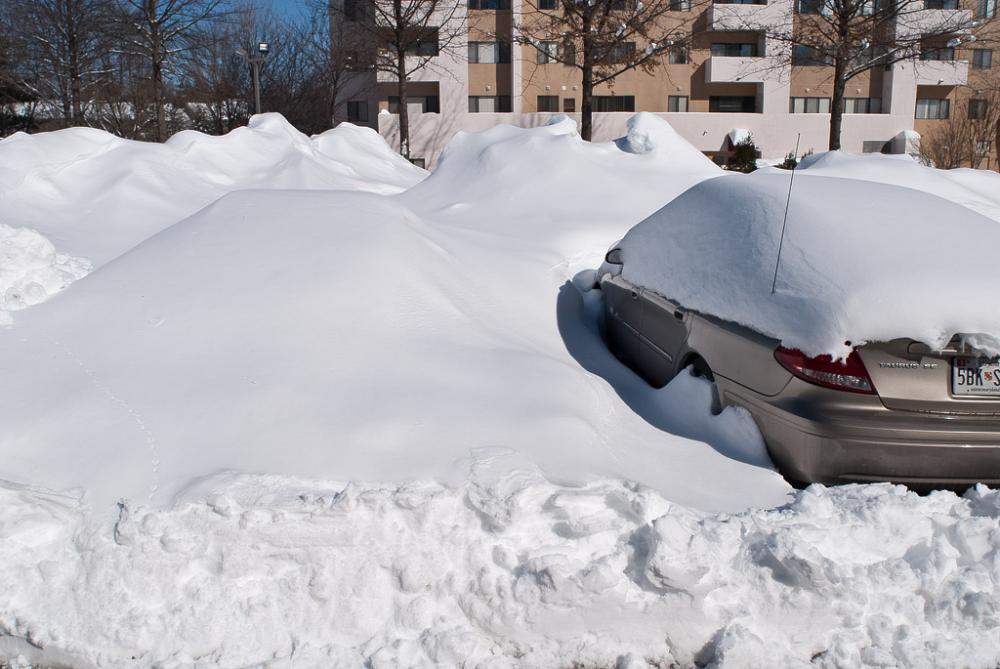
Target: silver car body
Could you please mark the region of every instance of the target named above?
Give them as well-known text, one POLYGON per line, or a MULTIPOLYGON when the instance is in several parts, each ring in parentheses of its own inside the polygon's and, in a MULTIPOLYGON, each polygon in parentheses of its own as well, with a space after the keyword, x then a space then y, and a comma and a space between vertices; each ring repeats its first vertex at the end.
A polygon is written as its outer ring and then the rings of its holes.
POLYGON ((1000 397, 959 397, 951 393, 952 364, 976 354, 953 347, 936 353, 917 341, 903 339, 862 346, 857 349, 875 389, 875 394, 862 394, 819 386, 797 377, 776 360, 779 342, 747 328, 689 310, 663 296, 608 271, 601 280, 607 341, 614 352, 651 384, 659 388, 692 363, 715 381, 721 406, 744 406, 756 421, 775 464, 787 478, 799 482, 895 481, 919 488, 945 487, 960 488, 979 482, 1000 484, 1000 397))

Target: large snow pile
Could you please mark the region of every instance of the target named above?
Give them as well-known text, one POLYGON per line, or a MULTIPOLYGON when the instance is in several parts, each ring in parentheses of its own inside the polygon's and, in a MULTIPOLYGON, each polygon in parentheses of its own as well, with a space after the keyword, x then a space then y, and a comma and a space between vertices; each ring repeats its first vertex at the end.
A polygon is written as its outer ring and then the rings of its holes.
POLYGON ((0 658, 77 668, 334 667, 763 666, 996 666, 998 659, 997 569, 1000 505, 992 491, 918 497, 887 485, 795 492, 771 469, 759 434, 747 413, 730 408, 713 417, 709 384, 686 373, 656 391, 615 360, 599 336, 593 271, 610 243, 699 181, 752 184, 752 178, 726 177, 657 119, 639 114, 618 143, 583 143, 566 121, 535 129, 502 128, 456 138, 435 174, 400 193, 425 175, 369 146, 370 134, 352 128, 299 145, 283 164, 258 163, 262 184, 200 139, 188 153, 205 153, 182 170, 113 170, 94 136, 62 151, 58 133, 40 137, 74 174, 57 188, 81 198, 76 219, 68 195, 47 237, 88 227, 97 268, 54 299, 21 312, 12 327, 0 329, 0 658), (195 213, 201 170, 206 181, 239 172, 247 185, 320 188, 231 192, 195 213), (326 173, 306 163, 325 151, 358 168, 356 180, 329 177, 332 190, 322 190, 326 173), (86 197, 100 193, 106 205, 130 202, 130 214, 151 237, 141 242, 125 216, 92 217, 86 197))
POLYGON ((50 240, 61 253, 85 257, 98 267, 167 226, 195 212, 230 191, 251 188, 343 189, 392 194, 417 183, 427 174, 391 151, 373 130, 345 124, 311 139, 301 134, 276 113, 253 116, 248 126, 218 137, 185 130, 161 144, 125 140, 96 129, 76 128, 33 135, 17 134, 0 141, 0 224, 33 229, 50 240))
POLYGON ((625 278, 669 296, 688 307, 742 324, 811 354, 847 355, 852 345, 907 336, 942 349, 956 333, 974 334, 981 349, 1000 353, 1000 311, 997 307, 994 249, 1000 247, 1000 227, 997 222, 947 200, 918 191, 875 182, 815 176, 795 180, 790 199, 782 254, 778 265, 779 244, 791 176, 788 171, 754 174, 744 178, 709 180, 694 187, 631 230, 622 242, 625 278), (777 286, 771 293, 777 264, 777 286))
POLYGON ((993 171, 966 169, 941 170, 923 165, 908 155, 852 154, 836 151, 832 151, 805 156, 797 169, 799 176, 828 176, 867 180, 906 187, 942 197, 970 208, 982 214, 1000 221, 1000 175, 993 171))
MULTIPOLYGON (((502 445, 524 451, 559 480, 583 481, 597 473, 633 479, 667 490, 686 503, 725 510, 781 500, 786 487, 774 472, 732 460, 697 441, 670 438, 642 419, 570 356, 561 329, 601 345, 572 313, 584 309, 579 292, 559 289, 571 278, 540 227, 530 241, 430 224, 392 200, 371 194, 306 191, 247 191, 231 194, 75 283, 71 294, 24 312, 14 329, 0 333, 0 423, 0 478, 89 491, 92 503, 110 511, 119 497, 165 503, 197 477, 225 469, 370 480, 444 476, 474 448, 502 445), (705 477, 715 480, 719 493, 704 493, 705 477), (109 333, 129 333, 108 347, 109 333), (665 443, 674 444, 671 458, 663 458, 665 443)), ((748 417, 735 411, 712 418, 706 394, 695 435, 737 450, 754 430, 748 417)))

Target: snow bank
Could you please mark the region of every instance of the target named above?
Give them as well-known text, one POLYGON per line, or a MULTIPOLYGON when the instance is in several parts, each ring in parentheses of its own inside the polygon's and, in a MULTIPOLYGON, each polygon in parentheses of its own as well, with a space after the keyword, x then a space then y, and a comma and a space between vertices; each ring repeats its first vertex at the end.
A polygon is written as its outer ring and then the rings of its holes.
MULTIPOLYGON (((165 504, 193 479, 227 469, 357 480, 399 480, 417 476, 447 480, 470 449, 499 445, 524 451, 557 480, 580 482, 598 475, 621 476, 665 489, 687 503, 728 510, 781 500, 788 487, 766 462, 727 457, 732 440, 711 425, 749 420, 735 414, 711 417, 708 396, 678 437, 648 423, 621 400, 612 385, 584 370, 567 349, 567 336, 614 362, 586 319, 581 295, 567 282, 573 275, 541 227, 527 240, 429 223, 391 199, 370 194, 314 191, 243 191, 229 195, 95 271, 64 297, 20 313, 16 329, 0 333, 0 366, 8 382, 0 385, 0 477, 56 489, 85 488, 95 508, 111 511, 120 498, 165 504), (708 477, 715 491, 703 490, 708 477)), ((605 245, 628 224, 623 217, 605 245)))
POLYGON ((797 169, 799 176, 825 176, 867 180, 910 188, 948 199, 996 220, 1000 221, 1000 174, 990 171, 966 169, 943 170, 922 165, 911 156, 874 154, 857 155, 835 151, 819 153, 804 157, 797 169))
POLYGON ((976 340, 985 351, 1000 353, 1000 310, 996 309, 994 250, 1000 246, 1000 227, 992 220, 947 200, 914 190, 865 181, 815 176, 795 180, 775 295, 771 291, 790 174, 768 171, 741 178, 710 180, 697 185, 631 230, 622 242, 625 278, 663 293, 691 308, 748 326, 809 354, 847 355, 852 345, 907 336, 941 349, 955 333, 984 334, 976 340))
POLYGON ((11 322, 9 312, 39 303, 86 274, 92 268, 87 260, 58 253, 49 240, 33 230, 0 224, 0 324, 11 322))
POLYGON ((665 120, 641 112, 629 120, 627 136, 613 142, 591 144, 580 139, 574 120, 558 114, 550 125, 537 128, 498 126, 479 133, 457 133, 444 151, 433 174, 398 197, 420 216, 448 225, 534 241, 538 252, 557 251, 551 263, 567 263, 572 270, 597 267, 606 249, 632 225, 696 183, 727 174, 677 134, 665 120))
POLYGON ((555 486, 530 467, 496 466, 516 456, 500 448, 473 453, 463 485, 451 489, 432 482, 345 485, 271 476, 222 476, 203 482, 172 511, 125 504, 113 532, 94 533, 76 499, 7 486, 0 487, 0 547, 6 559, 0 574, 0 628, 35 645, 20 646, 27 659, 47 660, 44 648, 58 648, 79 667, 452 667, 808 667, 995 667, 1000 660, 997 556, 1000 552, 1000 493, 979 488, 961 499, 950 492, 923 498, 890 485, 809 488, 783 507, 726 515, 699 512, 673 503, 653 491, 621 481, 599 480, 580 487, 555 486))
POLYGON ((373 130, 344 124, 311 139, 298 132, 277 113, 253 116, 248 126, 218 137, 185 130, 162 144, 128 141, 95 129, 75 128, 33 135, 16 134, 0 142, 0 223, 34 229, 52 241, 61 252, 90 259, 98 267, 171 224, 187 217, 226 193, 247 188, 344 189, 392 194, 420 182, 426 173, 394 154, 373 130))

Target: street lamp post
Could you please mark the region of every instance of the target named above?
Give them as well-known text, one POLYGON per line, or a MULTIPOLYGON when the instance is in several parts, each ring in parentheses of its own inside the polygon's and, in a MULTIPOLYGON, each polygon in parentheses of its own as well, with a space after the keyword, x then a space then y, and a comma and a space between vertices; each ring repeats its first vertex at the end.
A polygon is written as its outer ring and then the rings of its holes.
POLYGON ((260 41, 257 45, 257 55, 252 55, 245 49, 239 48, 235 52, 251 65, 253 77, 253 82, 255 105, 255 114, 261 114, 261 104, 259 74, 260 64, 264 62, 269 52, 269 43, 260 41))

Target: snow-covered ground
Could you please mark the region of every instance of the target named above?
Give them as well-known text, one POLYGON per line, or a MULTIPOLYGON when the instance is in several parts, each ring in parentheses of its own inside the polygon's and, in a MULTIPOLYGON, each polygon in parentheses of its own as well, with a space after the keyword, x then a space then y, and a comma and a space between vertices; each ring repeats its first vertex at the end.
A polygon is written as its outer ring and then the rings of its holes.
MULTIPOLYGON (((398 160, 373 133, 346 125, 309 140, 272 115, 221 139, 185 133, 160 146, 128 143, 91 131, 72 130, 0 141, 0 260, 1 293, 22 296, 0 342, 0 656, 72 667, 389 667, 944 666, 995 667, 1000 661, 1000 499, 990 490, 920 497, 889 484, 794 491, 773 471, 750 416, 731 408, 713 417, 708 384, 687 374, 654 391, 616 361, 600 340, 593 277, 604 251, 638 222, 704 179, 731 179, 656 119, 640 114, 618 143, 582 143, 570 121, 533 129, 498 128, 454 139, 433 175, 398 160)), ((966 205, 984 211, 992 191, 972 172, 966 205)))

